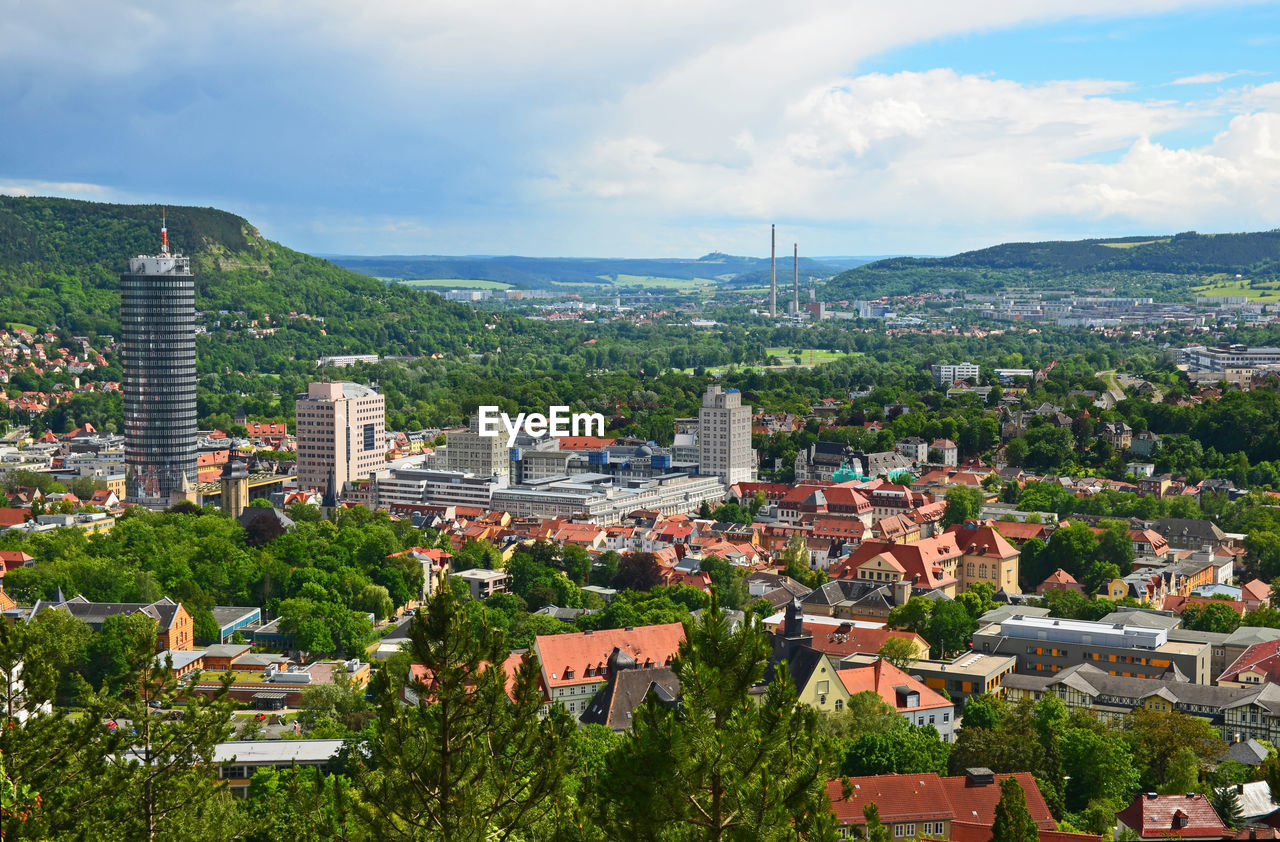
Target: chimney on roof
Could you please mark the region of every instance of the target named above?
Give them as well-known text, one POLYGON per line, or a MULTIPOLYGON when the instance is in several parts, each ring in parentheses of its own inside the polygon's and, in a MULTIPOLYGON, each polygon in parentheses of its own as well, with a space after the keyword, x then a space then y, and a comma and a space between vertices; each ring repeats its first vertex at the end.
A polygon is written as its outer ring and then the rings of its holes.
POLYGON ((994 783, 994 773, 989 768, 983 767, 971 767, 966 769, 966 786, 971 787, 986 786, 994 783))

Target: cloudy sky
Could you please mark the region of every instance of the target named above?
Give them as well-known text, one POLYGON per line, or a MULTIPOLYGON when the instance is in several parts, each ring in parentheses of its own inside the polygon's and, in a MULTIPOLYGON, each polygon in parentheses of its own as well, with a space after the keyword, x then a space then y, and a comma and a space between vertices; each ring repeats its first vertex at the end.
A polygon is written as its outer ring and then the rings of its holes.
POLYGON ((289 246, 317 253, 693 256, 710 251, 765 255, 770 221, 808 255, 942 254, 1010 240, 1280 228, 1280 4, 1162 0, 843 0, 789 3, 713 0, 526 2, 479 0, 356 3, 349 0, 176 0, 150 4, 113 0, 2 0, 0 19, 0 193, 217 206, 240 213, 289 246))

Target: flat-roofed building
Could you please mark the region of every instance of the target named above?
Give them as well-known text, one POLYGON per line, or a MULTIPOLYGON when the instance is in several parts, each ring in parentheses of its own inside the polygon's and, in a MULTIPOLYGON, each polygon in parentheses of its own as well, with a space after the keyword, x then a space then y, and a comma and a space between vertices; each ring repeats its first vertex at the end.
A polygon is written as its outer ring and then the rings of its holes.
POLYGON ((231 794, 246 798, 252 775, 260 769, 287 769, 293 767, 315 767, 326 773, 336 768, 338 756, 344 743, 342 739, 292 739, 288 740, 260 740, 219 743, 214 748, 213 764, 218 767, 219 779, 226 782, 231 794))
POLYGON ((508 574, 502 571, 489 570, 481 568, 476 568, 453 573, 451 577, 460 579, 467 583, 472 599, 483 600, 494 594, 506 592, 509 580, 508 574))
POLYGON ((1170 641, 1168 629, 1019 615, 980 628, 973 638, 973 651, 985 654, 1013 656, 1017 660, 1016 673, 1052 673, 1086 662, 1115 675, 1154 678, 1180 675, 1197 684, 1210 684, 1212 647, 1209 643, 1193 641, 1170 641))

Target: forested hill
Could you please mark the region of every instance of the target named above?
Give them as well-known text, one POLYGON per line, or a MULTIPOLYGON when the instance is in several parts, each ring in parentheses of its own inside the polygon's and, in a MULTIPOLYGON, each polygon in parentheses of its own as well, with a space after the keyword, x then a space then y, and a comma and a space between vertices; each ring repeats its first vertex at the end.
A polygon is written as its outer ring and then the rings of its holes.
MULTIPOLYGON (((324 327, 293 322, 293 332, 307 334, 306 353, 356 350, 411 354, 463 345, 482 328, 484 318, 471 309, 407 287, 391 287, 318 258, 297 252, 265 239, 246 219, 217 209, 169 206, 166 214, 171 250, 190 256, 196 277, 198 310, 243 311, 253 320, 270 313, 270 324, 288 326, 290 311, 324 317, 324 327)), ((104 204, 65 199, 0 196, 0 297, 5 303, 3 322, 29 324, 42 329, 54 324, 76 333, 119 333, 119 278, 130 257, 159 251, 160 206, 104 204)))
POLYGON ((855 268, 834 277, 826 289, 829 297, 865 297, 933 290, 942 287, 955 287, 972 292, 992 291, 1006 285, 1050 286, 1070 277, 1110 285, 1133 292, 1173 291, 1214 274, 1242 274, 1248 277, 1270 277, 1280 274, 1280 230, 1252 233, 1204 235, 1191 232, 1171 236, 1167 235, 1032 243, 1009 243, 943 258, 892 258, 855 268))
MULTIPOLYGON (((542 258, 515 256, 364 256, 334 255, 329 258, 337 264, 371 276, 407 280, 432 279, 474 279, 495 281, 531 289, 568 285, 607 286, 625 287, 634 284, 638 278, 655 277, 692 281, 702 279, 745 284, 769 281, 770 259, 711 253, 695 259, 677 258, 634 259, 620 258, 542 258)), ((829 278, 841 269, 867 261, 854 258, 839 258, 829 263, 801 257, 798 267, 803 280, 829 278)), ((791 278, 792 256, 779 254, 778 265, 779 278, 791 278)))

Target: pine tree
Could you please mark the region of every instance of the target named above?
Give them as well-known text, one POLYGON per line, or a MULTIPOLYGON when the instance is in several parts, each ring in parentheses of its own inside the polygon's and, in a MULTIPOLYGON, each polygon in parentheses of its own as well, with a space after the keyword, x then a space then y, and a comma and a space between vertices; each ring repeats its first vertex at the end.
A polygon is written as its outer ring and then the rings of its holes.
POLYGON ((1001 795, 996 807, 991 842, 1039 842, 1038 828, 1026 805, 1025 793, 1015 777, 1011 775, 1000 783, 1001 795))
POLYGON ((1231 829, 1238 829, 1244 822, 1243 811, 1235 787, 1229 786, 1213 790, 1210 796, 1211 804, 1223 822, 1231 829))
POLYGON ((605 837, 618 840, 707 840, 713 842, 834 838, 834 818, 825 792, 826 752, 817 734, 817 712, 799 704, 785 668, 777 669, 757 702, 769 648, 757 618, 751 616, 735 631, 715 598, 697 621, 686 624, 686 637, 672 667, 680 681, 680 705, 666 706, 651 698, 636 711, 631 734, 608 756, 606 772, 597 779, 596 802, 605 837))
POLYGON ((374 838, 394 840, 502 840, 519 836, 553 808, 566 768, 566 746, 574 724, 559 704, 541 716, 540 665, 531 653, 521 660, 508 697, 505 664, 508 654, 502 632, 488 625, 483 614, 467 611, 451 588, 439 588, 411 624, 409 651, 422 673, 410 681, 381 670, 375 678, 378 715, 376 734, 369 743, 369 755, 357 773, 361 798, 357 807, 374 838), (401 691, 408 689, 417 701, 407 708, 401 701, 401 691))
POLYGON ((889 829, 882 824, 879 814, 878 805, 874 802, 870 802, 863 807, 865 824, 857 830, 859 838, 865 839, 869 842, 890 842, 890 836, 889 829))

